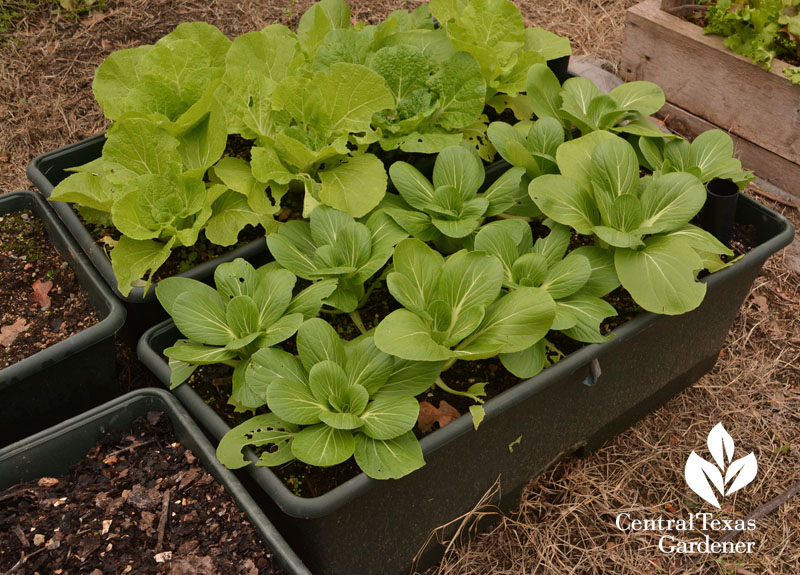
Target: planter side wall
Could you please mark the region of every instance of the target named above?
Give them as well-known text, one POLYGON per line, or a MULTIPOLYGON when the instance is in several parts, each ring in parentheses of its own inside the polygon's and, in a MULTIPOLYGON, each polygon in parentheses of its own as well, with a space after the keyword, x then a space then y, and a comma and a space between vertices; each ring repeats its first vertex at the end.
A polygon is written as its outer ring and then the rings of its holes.
MULTIPOLYGON (((255 497, 313 569, 330 575, 365 574, 397 575, 408 572, 411 561, 431 531, 470 510, 500 476, 503 509, 514 506, 525 484, 560 458, 575 451, 591 451, 712 369, 733 320, 765 258, 791 240, 792 230, 786 220, 745 197, 737 213, 738 222, 756 224, 761 245, 730 268, 709 278, 707 295, 701 307, 683 316, 642 315, 620 327, 615 338, 601 345, 587 346, 539 375, 486 402, 487 418, 476 433, 469 418, 462 418, 422 440, 427 466, 397 481, 376 482, 360 476, 316 500, 286 501, 285 488, 275 488, 276 478, 268 468, 249 466, 243 470, 250 474, 255 497), (586 385, 591 360, 597 358, 603 373, 593 386, 586 385), (521 438, 511 451, 509 446, 521 438)), ((139 346, 140 356, 166 385, 170 372, 158 353, 179 336, 173 325, 163 324, 145 335, 139 346)), ((176 394, 213 436, 219 438, 228 428, 188 385, 177 388, 176 394)), ((425 568, 439 558, 443 547, 433 543, 419 565, 425 568)))
MULTIPOLYGON (((659 84, 663 89, 669 103, 794 164, 800 164, 800 110, 797 103, 800 87, 794 85, 780 72, 786 64, 776 60, 771 71, 766 71, 751 63, 749 59, 734 53, 724 47, 723 37, 703 35, 701 27, 685 21, 660 9, 660 0, 647 0, 628 9, 622 56, 622 74, 629 80, 647 80, 659 84), (769 100, 769 111, 764 108, 765 97, 769 100)), ((756 162, 746 162, 746 166, 756 170, 764 179, 771 180, 769 170, 759 170, 756 162)), ((800 196, 800 189, 796 185, 784 187, 790 192, 800 196)), ((758 162, 759 154, 751 158, 758 162)))
POLYGON ((52 428, 25 439, 0 451, 0 491, 20 482, 43 476, 57 476, 66 473, 71 465, 81 460, 107 429, 124 430, 129 428, 133 420, 153 410, 167 413, 177 438, 199 458, 205 468, 220 482, 253 524, 264 542, 275 554, 277 559, 290 575, 312 575, 299 559, 230 471, 224 468, 217 460, 213 448, 189 415, 169 393, 153 388, 134 392, 110 402, 52 428))
POLYGON ((0 371, 0 447, 55 424, 112 398, 119 394, 116 378, 116 359, 114 335, 122 326, 125 320, 125 312, 65 231, 46 203, 36 193, 26 192, 7 195, 0 202, 0 214, 29 209, 42 220, 51 242, 71 268, 100 321, 96 324, 18 363, 0 371))

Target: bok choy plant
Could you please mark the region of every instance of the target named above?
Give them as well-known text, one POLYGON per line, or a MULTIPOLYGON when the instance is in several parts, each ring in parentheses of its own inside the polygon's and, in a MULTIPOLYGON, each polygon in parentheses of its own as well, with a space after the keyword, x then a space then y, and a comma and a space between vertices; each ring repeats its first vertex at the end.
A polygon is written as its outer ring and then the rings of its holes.
POLYGON ((290 271, 282 269, 273 263, 254 269, 251 264, 240 258, 218 266, 214 275, 216 289, 196 280, 178 277, 168 278, 159 283, 156 294, 160 302, 186 339, 178 341, 163 353, 169 358, 172 388, 183 384, 200 365, 223 364, 233 367, 231 403, 241 410, 254 408, 264 404, 264 389, 251 386, 245 374, 253 368, 251 357, 257 350, 278 344, 292 337, 305 320, 316 317, 324 301, 336 288, 336 280, 327 280, 315 283, 293 297, 296 278, 290 271))
POLYGON ((313 281, 325 279, 334 279, 338 281, 337 287, 323 302, 349 314, 362 332, 364 328, 357 310, 366 300, 369 294, 364 285, 391 259, 395 244, 408 235, 384 213, 377 211, 370 216, 365 223, 356 222, 349 214, 324 206, 314 208, 309 222, 296 220, 285 223, 277 232, 267 237, 267 243, 270 251, 278 263, 299 277, 313 281))
POLYGON ((364 336, 349 342, 343 342, 332 327, 321 319, 311 319, 302 324, 297 335, 298 357, 276 348, 261 349, 252 356, 252 369, 246 374, 252 388, 263 389, 271 413, 256 416, 229 431, 220 442, 217 452, 220 462, 233 469, 247 465, 241 450, 248 445, 267 448, 260 457, 257 465, 276 466, 295 459, 314 466, 329 466, 344 462, 353 456, 359 467, 369 476, 378 479, 399 478, 425 465, 421 449, 412 429, 419 414, 419 405, 414 396, 431 387, 442 366, 441 362, 408 361, 390 356, 376 348, 371 337, 364 336))
POLYGON ((400 198, 388 196, 383 208, 400 226, 417 239, 435 242, 439 249, 446 252, 454 252, 462 246, 462 239, 472 234, 481 224, 484 218, 496 215, 513 206, 526 191, 519 184, 524 171, 520 168, 512 168, 503 174, 483 192, 479 193, 485 178, 484 166, 476 153, 464 147, 456 146, 447 148, 438 155, 434 166, 432 183, 416 168, 405 162, 396 162, 389 168, 392 182, 399 192, 400 198))
MULTIPOLYGON (((548 333, 556 314, 556 304, 546 290, 540 287, 520 286, 503 296, 502 291, 505 278, 504 267, 499 259, 482 251, 460 251, 446 258, 417 239, 405 239, 396 246, 393 260, 394 271, 387 276, 388 290, 404 308, 391 312, 375 329, 375 345, 384 352, 404 359, 420 361, 444 361, 445 371, 457 360, 478 360, 522 351, 535 345, 548 333)), ((448 392, 469 397, 479 402, 485 383, 478 384, 465 392, 454 391, 439 377, 437 385, 448 392)))
MULTIPOLYGON (((607 340, 599 331, 602 320, 617 314, 616 309, 600 298, 619 286, 612 256, 606 250, 593 246, 581 246, 565 256, 570 242, 570 229, 566 226, 548 221, 552 231, 533 242, 531 229, 527 222, 517 219, 508 219, 487 224, 475 235, 474 248, 494 256, 503 264, 504 288, 509 291, 527 287, 536 287, 545 290, 555 302, 555 315, 550 329, 560 331, 572 339, 587 343, 600 343, 607 340)), ((534 376, 543 369, 549 352, 561 357, 562 353, 545 338, 520 351, 499 355, 503 365, 517 377, 526 378, 534 376)))
POLYGON ((595 131, 560 146, 555 154, 560 174, 539 176, 530 183, 529 194, 544 214, 555 221, 571 227, 581 234, 594 236, 597 244, 613 253, 615 269, 622 285, 639 305, 651 312, 673 315, 684 313, 697 307, 705 296, 706 286, 697 280, 697 274, 704 269, 714 271, 724 266, 719 255, 734 255, 710 234, 689 223, 705 204, 706 191, 697 176, 686 172, 657 173, 651 176, 640 177, 639 164, 635 150, 627 141, 607 131, 595 131))

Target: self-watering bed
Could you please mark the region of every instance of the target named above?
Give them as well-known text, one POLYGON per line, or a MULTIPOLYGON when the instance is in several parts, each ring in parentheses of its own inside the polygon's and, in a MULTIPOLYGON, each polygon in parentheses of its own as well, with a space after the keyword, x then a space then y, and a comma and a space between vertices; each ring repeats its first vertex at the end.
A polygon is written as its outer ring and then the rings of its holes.
MULTIPOLYGON (((500 505, 507 510, 515 504, 525 483, 561 458, 575 452, 584 453, 595 448, 708 372, 713 366, 733 320, 766 258, 791 240, 792 227, 783 217, 743 196, 736 221, 756 226, 757 246, 729 268, 707 277, 707 297, 697 309, 683 315, 669 316, 644 313, 614 330, 614 337, 605 343, 588 345, 539 374, 485 403, 486 417, 476 431, 468 414, 421 439, 426 466, 398 480, 378 481, 361 474, 324 495, 310 499, 296 497, 269 468, 251 465, 245 468, 260 490, 253 494, 309 566, 323 573, 405 573, 431 531, 470 510, 499 477, 502 494, 500 505)), ((182 336, 170 320, 148 331, 139 344, 139 356, 165 385, 169 385, 170 369, 160 352, 182 336)), ((219 440, 231 429, 189 386, 183 384, 173 392, 215 439, 219 440)), ((438 544, 431 544, 420 563, 428 566, 443 551, 438 544)), ((247 459, 253 463, 259 458, 248 450, 247 459)))

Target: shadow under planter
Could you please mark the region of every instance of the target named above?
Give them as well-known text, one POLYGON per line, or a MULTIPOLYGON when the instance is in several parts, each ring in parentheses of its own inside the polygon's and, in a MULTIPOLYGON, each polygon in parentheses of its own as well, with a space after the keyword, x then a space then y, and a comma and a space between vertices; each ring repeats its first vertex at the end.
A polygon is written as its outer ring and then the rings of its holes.
MULTIPOLYGON (((133 287, 128 296, 124 296, 119 292, 110 259, 103 246, 97 243, 81 221, 73 206, 65 202, 55 201, 50 204, 78 244, 116 296, 125 303, 129 316, 125 329, 126 336, 135 342, 144 331, 167 317, 156 298, 157 283, 152 284, 147 291, 141 286, 133 287)), ((55 186, 71 174, 67 169, 80 166, 100 157, 106 140, 104 133, 89 138, 43 154, 31 161, 27 168, 27 176, 45 198, 49 198, 55 186)), ((177 275, 203 281, 210 281, 217 266, 240 257, 257 264, 267 262, 265 241, 261 237, 215 258, 202 263, 177 275)))
MULTIPOLYGON (((362 473, 329 492, 310 500, 294 496, 269 468, 250 465, 243 470, 258 487, 253 490, 254 496, 311 568, 327 575, 397 575, 408 572, 413 559, 431 531, 469 511, 500 477, 501 509, 514 507, 525 484, 562 457, 575 452, 588 453, 692 383, 713 367, 730 327, 765 259, 791 241, 794 229, 785 218, 744 196, 738 206, 737 221, 755 226, 758 245, 735 264, 705 279, 709 291, 700 307, 681 316, 663 316, 645 312, 618 328, 609 342, 587 345, 540 374, 485 402, 486 417, 476 432, 469 417, 463 417, 421 439, 426 466, 398 480, 374 481, 362 473)), ((164 385, 169 385, 170 369, 161 352, 181 336, 170 319, 148 331, 139 343, 138 355, 164 385)), ((211 436, 219 440, 230 428, 186 383, 173 391, 211 436)), ((440 558, 444 547, 433 542, 422 555, 418 567, 423 570, 440 558)), ((257 456, 248 450, 245 457, 255 463, 257 456)))
POLYGON ((106 430, 128 430, 135 419, 152 411, 160 411, 167 414, 176 436, 181 443, 192 451, 209 473, 222 484, 253 525, 263 541, 289 575, 312 575, 233 474, 218 462, 213 448, 197 425, 174 397, 162 390, 150 388, 133 392, 0 450, 0 491, 21 482, 44 476, 54 477, 65 473, 71 465, 83 458, 106 430))
POLYGON ((29 209, 42 221, 52 244, 64 261, 68 263, 90 304, 100 319, 98 323, 0 371, 0 447, 55 424, 110 399, 119 394, 116 376, 116 364, 114 334, 124 325, 126 314, 124 308, 115 298, 45 201, 37 193, 26 191, 7 194, 0 197, 0 215, 29 209))

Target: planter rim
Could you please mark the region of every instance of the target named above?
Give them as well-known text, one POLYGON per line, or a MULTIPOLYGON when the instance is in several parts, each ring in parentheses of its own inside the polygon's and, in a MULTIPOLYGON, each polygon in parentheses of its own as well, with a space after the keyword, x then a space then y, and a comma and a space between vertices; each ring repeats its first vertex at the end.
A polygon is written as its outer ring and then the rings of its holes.
MULTIPOLYGON (((202 431, 191 416, 174 396, 165 390, 156 388, 143 388, 121 396, 65 421, 12 444, 0 450, 0 463, 24 453, 30 449, 48 443, 52 438, 70 433, 125 407, 138 402, 145 398, 154 398, 163 404, 171 420, 174 418, 196 442, 196 448, 192 450, 201 460, 205 468, 224 486, 227 493, 247 516, 253 526, 275 555, 285 562, 284 566, 291 575, 312 575, 250 495, 231 470, 227 469, 217 460, 215 451, 202 431)), ((170 422, 174 428, 176 423, 170 422)))
MULTIPOLYGON (((532 378, 523 381, 487 401, 484 405, 486 421, 496 417, 509 407, 552 385, 561 378, 581 370, 596 359, 602 364, 602 356, 657 322, 661 315, 649 312, 643 312, 612 331, 613 337, 604 343, 588 344, 532 378)), ((269 468, 254 466, 258 458, 249 447, 242 452, 251 463, 246 469, 283 511, 291 516, 306 518, 322 517, 345 505, 360 494, 375 486, 379 481, 370 478, 363 472, 322 495, 312 498, 304 498, 294 495, 269 468)), ((721 284, 741 270, 758 266, 770 255, 790 243, 794 235, 794 228, 788 219, 746 196, 741 196, 742 203, 747 204, 762 216, 774 220, 780 228, 780 232, 755 247, 732 265, 701 280, 710 287, 721 284)), ((165 386, 169 387, 170 370, 167 363, 151 346, 152 340, 161 334, 174 328, 174 320, 168 319, 146 331, 137 344, 137 355, 165 386)), ((199 396, 192 388, 184 384, 173 390, 174 394, 195 413, 202 413, 203 424, 218 441, 230 428, 199 396)), ((423 454, 427 456, 462 435, 474 431, 471 417, 462 417, 420 439, 423 454)))
MULTIPOLYGON (((37 193, 27 190, 13 192, 0 196, 0 210, 6 205, 21 199, 36 216, 43 220, 50 221, 51 226, 45 230, 52 245, 56 246, 51 236, 55 236, 66 248, 66 253, 58 253, 76 273, 76 268, 83 268, 86 273, 86 282, 81 281, 77 273, 76 278, 84 292, 96 292, 107 306, 107 313, 95 324, 0 371, 0 390, 15 384, 27 374, 38 370, 38 366, 45 362, 57 363, 69 356, 77 354, 97 342, 111 336, 121 328, 126 318, 126 312, 123 306, 114 296, 108 286, 98 276, 96 270, 57 217, 53 213, 46 201, 37 193)), ((100 317, 101 311, 91 306, 100 317)))
MULTIPOLYGON (((116 297, 128 303, 139 304, 155 302, 158 282, 151 282, 146 291, 144 286, 134 286, 128 296, 123 296, 119 291, 109 256, 102 250, 96 248, 97 243, 82 224, 70 203, 66 202, 48 202, 63 222, 116 297)), ((34 158, 28 165, 26 170, 28 179, 34 184, 44 198, 49 198, 54 187, 43 171, 42 164, 70 154, 106 139, 105 132, 42 154, 34 158)), ((238 257, 249 258, 266 251, 266 243, 261 237, 171 277, 183 277, 198 279, 211 276, 218 265, 232 261, 238 257)))

